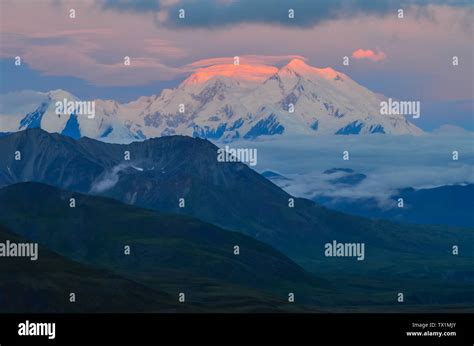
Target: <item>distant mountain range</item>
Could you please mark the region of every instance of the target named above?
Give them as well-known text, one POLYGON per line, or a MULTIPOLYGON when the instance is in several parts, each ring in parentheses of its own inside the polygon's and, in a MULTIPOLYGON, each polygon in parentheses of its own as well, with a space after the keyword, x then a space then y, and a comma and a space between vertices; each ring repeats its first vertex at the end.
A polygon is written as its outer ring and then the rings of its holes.
MULTIPOLYGON (((375 219, 382 219, 411 224, 423 224, 474 227, 474 201, 471 197, 474 193, 474 184, 449 185, 423 189, 401 188, 388 197, 388 201, 381 202, 375 197, 361 197, 357 198, 348 196, 343 197, 337 194, 342 189, 350 189, 361 184, 368 178, 365 174, 357 172, 349 168, 332 168, 322 172, 329 178, 323 182, 328 183, 333 187, 337 188, 336 194, 330 189, 321 192, 310 199, 323 206, 349 214, 375 219), (403 207, 398 206, 398 198, 403 198, 403 207)), ((284 189, 291 185, 292 179, 267 169, 260 174, 284 189)))
POLYGON ((228 142, 241 138, 250 139, 289 134, 308 135, 330 134, 343 135, 368 134, 421 134, 421 130, 400 115, 380 115, 380 104, 385 98, 356 83, 348 76, 331 68, 313 68, 300 59, 294 59, 282 68, 259 65, 216 65, 200 69, 190 76, 175 89, 164 89, 160 95, 145 96, 126 104, 121 104, 111 100, 95 100, 95 117, 91 119, 75 110, 66 114, 57 114, 55 104, 62 101, 78 102, 78 98, 64 90, 56 90, 45 93, 27 91, 2 95, 2 104, 0 110, 1 132, 12 132, 34 128, 39 128, 77 138, 84 136, 109 142, 123 143, 150 138, 173 135, 184 135, 228 142))
POLYGON ((391 196, 392 203, 391 207, 380 207, 378 201, 372 198, 351 199, 333 198, 325 196, 321 196, 313 198, 314 201, 330 208, 335 209, 350 214, 373 218, 391 220, 399 222, 418 224, 431 224, 446 225, 468 227, 474 227, 474 201, 472 197, 474 194, 474 184, 468 184, 466 185, 450 185, 427 189, 418 189, 408 188, 400 189, 396 195, 391 196), (399 197, 403 199, 404 205, 402 209, 397 206, 399 197))

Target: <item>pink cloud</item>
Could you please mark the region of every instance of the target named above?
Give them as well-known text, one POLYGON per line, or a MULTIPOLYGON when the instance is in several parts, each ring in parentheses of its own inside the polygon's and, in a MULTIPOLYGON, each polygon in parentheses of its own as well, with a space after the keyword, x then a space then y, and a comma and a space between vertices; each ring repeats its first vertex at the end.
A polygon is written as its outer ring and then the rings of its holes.
POLYGON ((172 42, 168 40, 159 39, 155 38, 143 38, 144 46, 144 52, 156 55, 163 57, 176 58, 182 58, 188 56, 188 49, 183 48, 174 46, 172 42))
POLYGON ((355 59, 368 59, 376 62, 381 61, 386 59, 386 55, 384 52, 380 51, 376 53, 373 50, 369 49, 366 50, 362 49, 357 49, 352 53, 352 57, 355 59))
POLYGON ((0 53, 0 58, 11 58, 18 55, 33 69, 47 76, 73 76, 101 86, 128 86, 143 85, 158 80, 171 80, 187 71, 180 68, 167 65, 161 60, 166 57, 185 56, 185 51, 171 45, 168 41, 155 39, 144 39, 144 48, 135 55, 127 53, 133 49, 127 49, 122 52, 112 45, 108 45, 109 41, 116 42, 119 38, 112 30, 96 28, 58 31, 54 33, 34 33, 27 35, 6 32, 3 49, 0 53), (124 66, 124 56, 130 56, 131 60, 130 66, 124 66), (109 50, 114 50, 114 54, 110 54, 109 50))
MULTIPOLYGON (((243 55, 239 56, 239 60, 240 64, 255 65, 271 65, 281 63, 285 63, 293 59, 298 59, 307 60, 306 58, 298 55, 243 55)), ((204 59, 193 62, 186 66, 191 70, 198 68, 221 64, 233 64, 234 57, 220 57, 216 58, 204 59)))

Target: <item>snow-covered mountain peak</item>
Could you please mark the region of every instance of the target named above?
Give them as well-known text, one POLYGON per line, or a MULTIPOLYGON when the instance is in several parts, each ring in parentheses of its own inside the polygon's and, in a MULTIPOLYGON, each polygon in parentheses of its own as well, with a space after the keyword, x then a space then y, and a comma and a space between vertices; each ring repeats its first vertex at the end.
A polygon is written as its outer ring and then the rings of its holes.
POLYGON ((330 67, 322 68, 318 68, 308 65, 304 60, 297 58, 291 60, 288 64, 282 67, 278 72, 281 77, 286 76, 297 76, 309 79, 316 77, 317 78, 321 78, 329 80, 343 80, 344 74, 335 70, 330 67))
POLYGON ((184 81, 183 80, 182 86, 190 86, 198 84, 203 84, 217 76, 222 76, 232 78, 233 80, 250 83, 260 83, 278 71, 276 67, 264 65, 257 65, 241 64, 237 65, 231 64, 219 64, 200 69, 195 72, 184 81))
POLYGON ((95 118, 74 113, 56 114, 54 105, 55 101, 76 101, 76 97, 63 90, 54 90, 47 93, 34 92, 4 95, 0 106, 0 119, 2 123, 2 131, 15 131, 39 126, 47 131, 62 133, 73 137, 86 136, 112 142, 128 142, 147 138, 171 135, 186 135, 228 142, 242 138, 247 139, 264 138, 272 136, 305 135, 420 134, 421 130, 411 123, 402 115, 381 115, 380 102, 386 97, 375 93, 354 81, 348 76, 331 68, 316 68, 301 59, 294 59, 279 69, 275 66, 242 64, 220 64, 198 69, 176 88, 163 90, 159 95, 144 96, 125 104, 110 100, 95 100, 95 118))

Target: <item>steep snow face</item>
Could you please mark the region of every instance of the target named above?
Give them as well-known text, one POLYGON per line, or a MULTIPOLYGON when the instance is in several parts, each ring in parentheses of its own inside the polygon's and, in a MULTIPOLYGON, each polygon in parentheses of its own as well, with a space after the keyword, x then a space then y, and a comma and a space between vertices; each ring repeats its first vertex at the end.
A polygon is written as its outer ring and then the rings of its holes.
POLYGON ((357 134, 378 133, 401 134, 420 134, 422 131, 407 121, 404 116, 399 115, 391 116, 381 116, 380 111, 380 103, 384 98, 377 95, 354 81, 346 75, 329 68, 320 69, 309 66, 301 60, 293 60, 274 75, 264 82, 258 89, 252 97, 261 100, 267 100, 272 113, 277 114, 279 121, 292 127, 300 123, 299 129, 295 129, 295 133, 313 131, 319 134, 357 134), (291 104, 294 108, 294 113, 289 112, 291 104))
POLYGON ((164 89, 160 95, 141 97, 135 101, 123 105, 111 100, 95 100, 95 119, 90 119, 84 116, 58 116, 55 111, 54 103, 63 99, 78 100, 73 95, 61 90, 22 96, 27 99, 21 104, 21 96, 6 94, 1 97, 7 99, 6 106, 0 109, 0 132, 16 131, 30 127, 40 127, 48 131, 85 136, 112 142, 127 142, 153 137, 180 134, 227 142, 241 138, 251 139, 299 134, 312 136, 320 134, 348 135, 371 134, 421 134, 421 130, 409 122, 401 115, 380 115, 380 103, 384 98, 353 81, 350 77, 331 68, 317 68, 310 66, 300 59, 294 59, 282 68, 259 65, 216 65, 199 69, 174 89, 164 89), (10 99, 20 99, 15 103, 10 99), (29 107, 20 106, 28 103, 29 107))
POLYGON ((57 112, 57 102, 80 102, 78 98, 64 90, 54 90, 46 93, 29 91, 25 92, 5 94, 0 97, 5 103, 5 107, 0 108, 0 128, 2 132, 12 132, 32 128, 41 128, 49 132, 63 134, 75 138, 85 136, 113 142, 129 142, 136 139, 140 139, 138 135, 132 132, 128 122, 119 116, 122 106, 114 101, 94 100, 95 106, 95 114, 93 118, 77 113, 76 108, 71 112, 57 112))
POLYGON ((2 131, 8 131, 12 132, 29 128, 42 128, 52 132, 60 132, 65 126, 69 117, 55 114, 55 102, 64 98, 74 101, 78 100, 73 95, 61 90, 54 90, 47 93, 36 92, 32 91, 26 91, 1 95, 0 122, 2 131))

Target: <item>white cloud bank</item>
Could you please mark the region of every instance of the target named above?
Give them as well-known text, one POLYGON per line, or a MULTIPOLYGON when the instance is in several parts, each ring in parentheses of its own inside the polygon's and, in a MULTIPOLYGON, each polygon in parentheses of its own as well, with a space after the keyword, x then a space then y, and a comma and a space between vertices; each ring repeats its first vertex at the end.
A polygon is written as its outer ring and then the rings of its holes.
POLYGON ((388 198, 398 189, 407 187, 420 188, 429 188, 446 185, 474 183, 474 134, 467 132, 453 135, 445 134, 429 134, 421 136, 392 136, 384 135, 362 136, 333 136, 312 138, 298 137, 291 137, 262 141, 242 141, 233 145, 258 149, 259 161, 255 169, 260 172, 270 170, 277 172, 292 180, 282 180, 280 186, 294 196, 309 198, 317 196, 325 196, 355 199, 372 197, 377 199, 381 206, 387 205, 388 198), (355 172, 364 174, 368 177, 356 186, 335 186, 328 181, 336 176, 322 173, 329 168, 352 168, 355 172), (460 158, 453 162, 452 155, 453 151, 458 151, 460 158), (343 161, 343 153, 346 149, 350 156, 348 161, 343 161))

